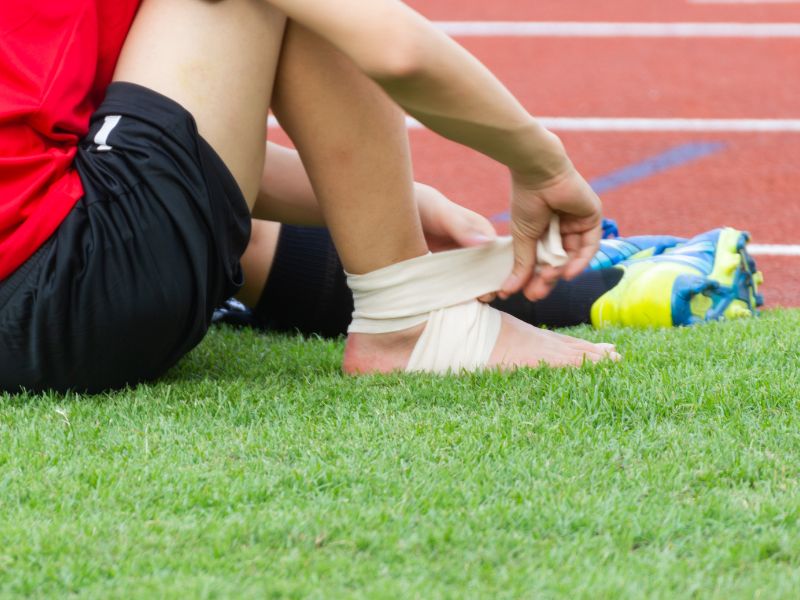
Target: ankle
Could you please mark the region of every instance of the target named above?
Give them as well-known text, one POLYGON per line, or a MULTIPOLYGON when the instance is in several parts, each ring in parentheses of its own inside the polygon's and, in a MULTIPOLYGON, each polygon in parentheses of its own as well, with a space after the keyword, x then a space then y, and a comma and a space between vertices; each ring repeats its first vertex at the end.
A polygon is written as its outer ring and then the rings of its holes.
POLYGON ((424 329, 427 324, 423 323, 407 329, 394 332, 378 334, 354 333, 349 334, 346 343, 343 360, 343 371, 348 374, 360 374, 374 372, 386 373, 405 369, 415 346, 424 329))

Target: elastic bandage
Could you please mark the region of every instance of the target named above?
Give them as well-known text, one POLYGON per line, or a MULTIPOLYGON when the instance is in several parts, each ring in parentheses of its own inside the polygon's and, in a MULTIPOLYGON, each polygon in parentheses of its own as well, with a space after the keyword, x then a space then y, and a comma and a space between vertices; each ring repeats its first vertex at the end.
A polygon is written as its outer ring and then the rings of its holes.
MULTIPOLYGON (((348 285, 353 293, 354 305, 353 319, 348 329, 349 333, 381 334, 407 329, 427 321, 426 326, 411 355, 406 371, 422 371, 440 373, 478 370, 487 364, 500 332, 502 313, 475 298, 497 291, 511 272, 514 262, 512 238, 502 237, 486 245, 437 253, 430 253, 361 275, 347 274, 348 285)), ((537 264, 561 266, 569 260, 561 244, 558 218, 554 216, 546 236, 537 244, 537 264)))

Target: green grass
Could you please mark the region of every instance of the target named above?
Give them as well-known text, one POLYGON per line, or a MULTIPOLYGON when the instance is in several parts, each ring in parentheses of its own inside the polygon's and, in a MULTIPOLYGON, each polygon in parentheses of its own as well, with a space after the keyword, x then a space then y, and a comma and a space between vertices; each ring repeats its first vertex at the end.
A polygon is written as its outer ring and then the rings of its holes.
POLYGON ((338 373, 341 344, 218 329, 160 383, 102 396, 0 396, 0 596, 111 598, 264 598, 268 597, 361 598, 794 598, 800 589, 800 370, 800 311, 773 311, 758 319, 670 331, 576 331, 593 339, 614 340, 625 356, 624 362, 570 370, 541 370, 444 378, 413 376, 346 378, 338 373))

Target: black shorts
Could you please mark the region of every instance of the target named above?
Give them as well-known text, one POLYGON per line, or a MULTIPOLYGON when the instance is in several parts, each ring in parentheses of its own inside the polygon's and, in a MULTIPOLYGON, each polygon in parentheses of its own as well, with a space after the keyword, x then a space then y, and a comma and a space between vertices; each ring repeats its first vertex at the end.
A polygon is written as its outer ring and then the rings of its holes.
POLYGON ((249 240, 250 216, 239 187, 217 153, 199 136, 193 117, 177 103, 146 88, 127 83, 113 83, 96 114, 74 161, 86 192, 54 234, 27 262, 0 283, 0 390, 73 390, 95 392, 157 378, 200 341, 209 327, 213 309, 238 290, 242 282, 239 260, 249 240))

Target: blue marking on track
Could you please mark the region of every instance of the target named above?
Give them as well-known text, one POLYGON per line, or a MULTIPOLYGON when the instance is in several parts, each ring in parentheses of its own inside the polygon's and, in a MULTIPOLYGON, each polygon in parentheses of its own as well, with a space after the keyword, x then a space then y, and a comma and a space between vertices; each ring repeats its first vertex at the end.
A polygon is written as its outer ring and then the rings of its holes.
MULTIPOLYGON (((629 165, 603 176, 594 179, 589 182, 592 187, 599 195, 640 180, 645 179, 663 171, 677 167, 721 151, 726 147, 725 142, 689 142, 675 147, 636 163, 629 165)), ((492 216, 491 220, 495 222, 504 222, 509 220, 509 212, 505 211, 492 216)))

